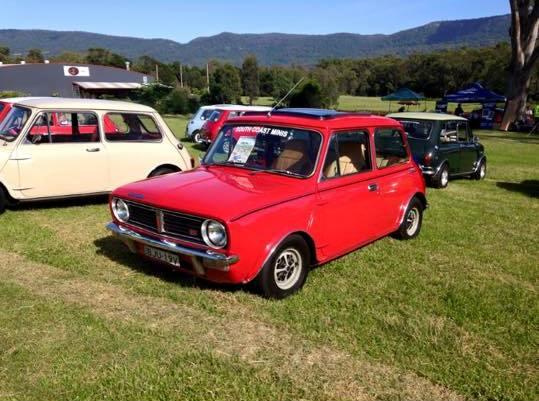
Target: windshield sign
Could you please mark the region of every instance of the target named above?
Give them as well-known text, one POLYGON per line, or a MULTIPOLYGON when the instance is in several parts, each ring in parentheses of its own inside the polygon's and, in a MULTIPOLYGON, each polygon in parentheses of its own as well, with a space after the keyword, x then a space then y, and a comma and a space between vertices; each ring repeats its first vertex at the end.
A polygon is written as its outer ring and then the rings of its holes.
POLYGON ((433 126, 433 122, 425 120, 399 120, 403 126, 405 131, 409 137, 419 139, 428 139, 432 130, 433 126))
POLYGON ((28 119, 31 114, 31 110, 22 107, 14 106, 9 112, 4 119, 0 124, 0 139, 10 142, 15 140, 19 135, 28 119))
POLYGON ((321 135, 315 132, 301 129, 266 126, 234 126, 228 125, 223 128, 203 161, 205 165, 229 165, 242 168, 301 177, 308 177, 314 170, 321 141, 321 135))

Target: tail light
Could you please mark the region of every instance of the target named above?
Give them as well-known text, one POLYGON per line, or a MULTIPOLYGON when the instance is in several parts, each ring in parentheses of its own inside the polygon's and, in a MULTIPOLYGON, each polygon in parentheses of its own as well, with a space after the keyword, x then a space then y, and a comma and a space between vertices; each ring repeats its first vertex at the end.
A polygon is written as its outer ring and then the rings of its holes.
POLYGON ((424 155, 423 162, 425 166, 429 166, 431 165, 433 156, 432 153, 429 152, 424 155))

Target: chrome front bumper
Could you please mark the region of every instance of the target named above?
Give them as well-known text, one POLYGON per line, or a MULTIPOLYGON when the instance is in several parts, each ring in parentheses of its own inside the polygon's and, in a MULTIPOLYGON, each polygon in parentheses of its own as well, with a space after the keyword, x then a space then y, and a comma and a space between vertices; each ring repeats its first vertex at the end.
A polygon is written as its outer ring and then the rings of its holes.
POLYGON ((123 241, 133 253, 137 253, 137 249, 134 243, 139 243, 166 251, 190 257, 196 273, 204 276, 206 268, 224 271, 229 271, 230 265, 238 262, 240 257, 233 255, 229 256, 209 250, 201 250, 193 248, 185 247, 170 241, 150 238, 127 228, 121 226, 111 221, 106 227, 116 237, 123 241))

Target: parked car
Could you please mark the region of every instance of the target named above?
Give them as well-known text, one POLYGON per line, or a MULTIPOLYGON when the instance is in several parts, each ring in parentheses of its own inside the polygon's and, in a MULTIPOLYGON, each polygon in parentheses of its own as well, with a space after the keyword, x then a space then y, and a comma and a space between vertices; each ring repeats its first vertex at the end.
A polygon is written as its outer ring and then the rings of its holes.
POLYGON ((177 171, 191 170, 195 162, 184 147, 174 136, 157 112, 151 108, 133 103, 84 99, 38 98, 27 98, 12 103, 10 110, 0 124, 0 212, 5 209, 6 204, 23 201, 107 193, 120 185, 133 181, 177 171))
POLYGON ((110 200, 112 219, 107 228, 134 252, 151 260, 162 262, 214 282, 231 283, 247 283, 253 281, 265 296, 279 298, 286 297, 301 288, 305 281, 310 267, 330 261, 389 234, 405 239, 413 238, 420 232, 423 212, 427 205, 424 180, 409 152, 404 131, 398 122, 387 118, 314 109, 283 109, 268 116, 266 112, 246 115, 227 122, 208 151, 200 167, 182 174, 165 176, 120 187, 112 193, 110 200))
POLYGON ((215 109, 203 125, 200 131, 200 142, 203 143, 207 146, 214 140, 224 124, 227 120, 241 115, 248 111, 253 112, 269 112, 272 108, 264 106, 248 106, 228 105, 225 107, 220 107, 215 109))
POLYGON ((185 134, 186 137, 196 143, 201 143, 200 135, 200 131, 204 123, 205 123, 216 108, 225 106, 227 105, 211 105, 209 106, 204 106, 200 107, 187 124, 185 134))
POLYGON ((448 184, 450 177, 469 176, 478 180, 485 178, 487 171, 487 160, 483 145, 479 143, 479 139, 473 135, 468 120, 464 118, 452 115, 439 113, 409 112, 388 114, 387 116, 400 122, 407 134, 414 158, 432 186, 438 188, 445 188, 448 184))

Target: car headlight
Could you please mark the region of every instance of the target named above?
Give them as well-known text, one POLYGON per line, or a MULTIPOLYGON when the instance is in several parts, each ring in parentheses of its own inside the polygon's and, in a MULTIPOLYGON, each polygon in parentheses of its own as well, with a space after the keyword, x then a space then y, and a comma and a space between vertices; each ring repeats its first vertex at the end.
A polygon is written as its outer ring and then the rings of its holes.
POLYGON ((113 198, 111 204, 112 210, 114 215, 119 221, 123 222, 127 222, 129 219, 129 208, 125 201, 121 199, 117 198, 113 198))
POLYGON ((214 220, 205 220, 202 225, 201 230, 202 235, 203 239, 207 245, 213 248, 219 249, 225 247, 227 244, 227 234, 224 225, 214 220))

